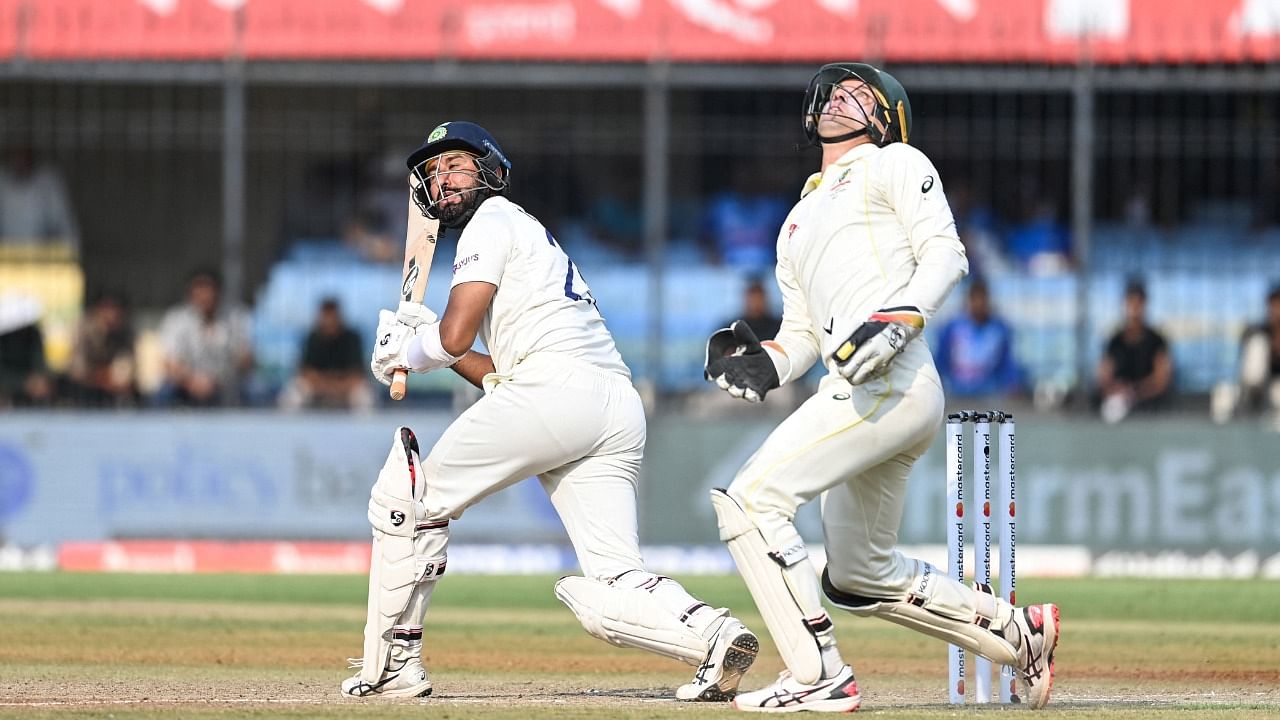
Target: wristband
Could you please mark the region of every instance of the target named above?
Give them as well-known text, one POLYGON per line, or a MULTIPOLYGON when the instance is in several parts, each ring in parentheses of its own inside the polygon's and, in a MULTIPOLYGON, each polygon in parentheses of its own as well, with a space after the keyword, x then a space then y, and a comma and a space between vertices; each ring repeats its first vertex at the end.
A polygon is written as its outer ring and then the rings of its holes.
POLYGON ((420 372, 432 369, 451 366, 461 359, 462 355, 456 356, 452 355, 443 347, 440 335, 440 323, 432 323, 425 327, 415 342, 410 343, 406 353, 406 357, 412 368, 420 372))

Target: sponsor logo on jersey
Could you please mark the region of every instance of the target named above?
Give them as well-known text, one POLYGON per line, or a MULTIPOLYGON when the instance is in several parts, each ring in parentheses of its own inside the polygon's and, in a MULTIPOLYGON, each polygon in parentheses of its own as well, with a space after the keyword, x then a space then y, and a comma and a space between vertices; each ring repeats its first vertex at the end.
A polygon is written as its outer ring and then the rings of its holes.
POLYGON ((789 240, 790 240, 798 228, 798 226, 795 222, 789 225, 787 235, 789 240))
POLYGON ((454 263, 453 267, 453 271, 456 275, 457 272, 471 263, 479 260, 479 254, 477 253, 461 259, 454 263))
POLYGON ((924 180, 921 186, 921 193, 924 194, 929 192, 932 188, 934 184, 934 178, 932 175, 928 175, 924 180))

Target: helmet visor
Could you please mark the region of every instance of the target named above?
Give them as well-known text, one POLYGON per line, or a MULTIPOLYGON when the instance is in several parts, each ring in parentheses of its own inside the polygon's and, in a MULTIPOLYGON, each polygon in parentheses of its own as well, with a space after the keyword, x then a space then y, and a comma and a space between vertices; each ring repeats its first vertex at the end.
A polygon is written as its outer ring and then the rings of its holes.
POLYGON ((488 195, 486 191, 493 190, 481 171, 475 155, 471 152, 450 150, 429 158, 412 167, 410 182, 415 202, 427 217, 441 219, 448 227, 448 222, 474 209, 488 195))
POLYGON ((826 68, 813 77, 806 92, 804 112, 807 133, 820 138, 834 138, 865 129, 871 130, 873 137, 884 131, 884 123, 877 118, 877 111, 887 107, 887 101, 879 90, 852 71, 842 68, 826 68))

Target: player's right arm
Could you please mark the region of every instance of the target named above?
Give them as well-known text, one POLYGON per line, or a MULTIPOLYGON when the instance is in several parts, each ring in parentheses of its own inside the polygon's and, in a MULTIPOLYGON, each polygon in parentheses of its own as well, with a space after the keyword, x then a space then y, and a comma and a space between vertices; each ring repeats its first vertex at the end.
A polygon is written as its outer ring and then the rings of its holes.
POLYGON ((784 298, 784 313, 778 334, 774 339, 759 341, 746 322, 740 320, 714 333, 708 341, 704 369, 704 378, 712 381, 735 397, 754 402, 763 401, 767 393, 807 371, 819 355, 820 346, 809 317, 807 303, 785 254, 784 241, 779 239, 777 274, 784 298))
POLYGON ((803 376, 820 355, 821 347, 803 290, 790 262, 785 246, 786 240, 780 237, 777 250, 776 278, 783 298, 783 312, 781 326, 772 344, 785 356, 786 368, 779 368, 780 383, 784 384, 792 379, 803 376))
POLYGON ((497 289, 496 283, 478 280, 457 283, 452 287, 446 308, 440 322, 440 341, 446 352, 456 356, 463 356, 470 350, 476 339, 482 322, 497 289))
POLYGON ((478 388, 483 388, 483 379, 485 375, 496 372, 491 356, 474 351, 468 351, 459 361, 452 366, 453 371, 468 382, 478 388))
POLYGON ((462 357, 451 366, 456 373, 477 387, 482 387, 482 377, 495 371, 491 356, 471 350, 497 287, 487 281, 472 281, 455 284, 451 290, 447 307, 441 319, 440 334, 441 343, 445 351, 462 357))

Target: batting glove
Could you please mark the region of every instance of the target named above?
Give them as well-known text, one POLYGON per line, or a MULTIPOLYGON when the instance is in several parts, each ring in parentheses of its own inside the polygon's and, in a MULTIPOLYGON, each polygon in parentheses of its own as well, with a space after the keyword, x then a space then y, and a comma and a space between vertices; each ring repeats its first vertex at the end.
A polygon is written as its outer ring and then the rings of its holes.
POLYGON ((390 385, 396 370, 402 369, 423 373, 452 365, 460 358, 445 351, 440 343, 439 324, 430 310, 420 317, 426 321, 416 326, 408 325, 397 318, 397 313, 384 309, 379 312, 379 325, 376 332, 370 367, 375 379, 385 385, 390 385))
POLYGON ((424 305, 407 301, 401 301, 395 314, 395 319, 404 324, 411 327, 417 327, 438 322, 436 314, 430 309, 424 305))
POLYGON ((774 348, 762 345, 745 321, 737 320, 729 327, 717 331, 708 339, 704 369, 704 379, 714 382, 732 396, 751 402, 763 401, 767 392, 780 386, 782 377, 789 366, 785 354, 774 348))
POLYGON ((908 343, 919 335, 924 326, 924 317, 916 306, 898 306, 878 310, 856 329, 848 339, 838 347, 831 357, 837 363, 837 372, 855 386, 884 373, 894 358, 905 348, 908 343))

